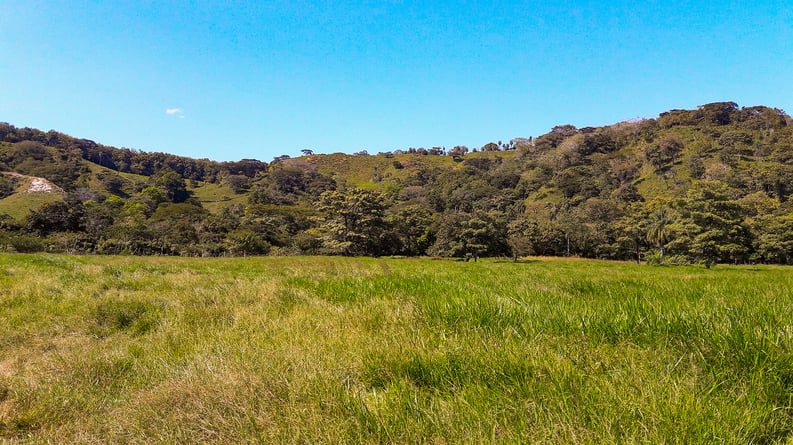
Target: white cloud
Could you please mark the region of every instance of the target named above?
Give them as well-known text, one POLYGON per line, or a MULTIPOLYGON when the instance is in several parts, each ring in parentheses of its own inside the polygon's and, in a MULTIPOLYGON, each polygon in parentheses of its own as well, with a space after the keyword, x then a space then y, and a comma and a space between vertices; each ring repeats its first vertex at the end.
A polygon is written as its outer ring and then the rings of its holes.
POLYGON ((184 110, 180 108, 168 108, 167 107, 166 112, 168 115, 178 115, 182 114, 184 110))

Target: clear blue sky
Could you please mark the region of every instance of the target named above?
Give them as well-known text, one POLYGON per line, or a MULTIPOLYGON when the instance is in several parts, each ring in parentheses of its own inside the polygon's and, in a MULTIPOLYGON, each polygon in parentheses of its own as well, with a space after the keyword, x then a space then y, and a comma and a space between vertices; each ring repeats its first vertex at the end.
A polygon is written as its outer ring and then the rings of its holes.
POLYGON ((0 12, 0 121, 47 130, 52 129, 110 145, 220 160, 255 158, 267 161, 280 154, 298 155, 305 147, 320 153, 394 150, 399 148, 465 145, 476 148, 488 142, 543 134, 555 125, 597 126, 716 101, 737 101, 741 106, 766 105, 793 112, 793 10, 790 0, 696 1, 363 1, 353 2, 327 1, 188 2, 172 1, 66 1, 4 0, 0 12))

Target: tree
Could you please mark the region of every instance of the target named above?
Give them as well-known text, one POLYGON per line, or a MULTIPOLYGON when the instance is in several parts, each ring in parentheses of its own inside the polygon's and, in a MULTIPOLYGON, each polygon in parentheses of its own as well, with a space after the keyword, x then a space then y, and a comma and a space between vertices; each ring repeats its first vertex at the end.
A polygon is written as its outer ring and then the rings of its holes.
POLYGON ((84 203, 85 211, 83 220, 85 231, 95 239, 97 240, 100 238, 103 231, 114 223, 114 208, 110 205, 99 204, 89 200, 88 202, 84 203))
POLYGON ((226 238, 226 243, 229 250, 232 254, 245 256, 250 255, 263 255, 268 253, 270 249, 270 244, 263 240, 259 235, 252 231, 244 229, 240 229, 229 233, 226 238))
POLYGON ((614 244, 616 235, 611 226, 623 213, 623 207, 616 202, 599 198, 590 198, 573 209, 570 216, 573 224, 572 238, 577 246, 578 254, 585 257, 602 258, 613 258, 618 256, 618 249, 614 244))
POLYGON ((554 177, 553 180, 566 199, 578 197, 582 199, 593 197, 598 195, 599 191, 596 184, 592 180, 594 173, 590 166, 579 165, 558 171, 554 177))
POLYGON ((84 214, 84 207, 78 200, 70 200, 70 202, 58 201, 43 204, 38 210, 31 211, 27 218, 26 223, 30 231, 34 232, 40 236, 46 236, 52 232, 79 231, 82 229, 82 221, 84 214))
POLYGON ((510 222, 507 228, 507 241, 513 258, 513 262, 517 262, 518 257, 526 256, 535 254, 534 243, 539 235, 539 228, 536 222, 530 220, 524 217, 521 217, 510 222))
POLYGON ((153 178, 154 185, 161 190, 166 200, 176 203, 184 202, 190 195, 187 190, 185 180, 177 173, 173 171, 167 171, 153 178))
POLYGON ((389 226, 392 232, 399 242, 398 253, 405 255, 423 255, 431 242, 431 236, 429 229, 433 221, 433 214, 428 210, 419 206, 409 206, 401 209, 395 214, 388 218, 389 226))
MULTIPOLYGON (((538 255, 564 255, 566 234, 558 218, 560 210, 558 206, 548 203, 533 202, 526 204, 523 214, 517 220, 526 219, 526 223, 514 222, 511 233, 513 237, 524 237, 523 241, 513 240, 513 241, 531 245, 531 254, 538 255)), ((510 234, 508 231, 508 243, 510 234)))
POLYGON ((202 249, 202 256, 221 254, 225 249, 222 243, 228 233, 240 227, 240 217, 231 207, 223 207, 219 213, 210 215, 204 219, 197 225, 197 229, 202 249))
POLYGON ((0 230, 14 230, 18 229, 17 225, 13 217, 12 217, 6 213, 0 213, 0 230))
POLYGON ((150 222, 164 222, 168 224, 174 223, 178 221, 186 221, 190 223, 197 223, 205 218, 209 213, 201 207, 188 203, 182 203, 174 204, 164 203, 154 212, 150 218, 150 222))
POLYGON ((645 157, 648 162, 657 168, 661 168, 673 162, 684 147, 684 143, 675 134, 666 134, 660 141, 649 144, 645 149, 645 157))
POLYGON ((452 149, 448 151, 448 155, 454 157, 452 158, 458 159, 463 156, 469 151, 468 147, 464 146, 456 146, 452 148, 452 149))
POLYGON ((270 171, 267 178, 272 187, 279 192, 285 194, 295 194, 304 192, 311 178, 311 172, 307 169, 291 165, 286 165, 282 163, 270 171))
POLYGON ((506 240, 506 223, 501 212, 485 212, 480 210, 472 213, 456 212, 445 214, 437 220, 436 241, 427 252, 431 255, 472 258, 476 260, 481 256, 486 255, 491 256, 508 254, 509 250, 506 240))
POLYGON ((387 206, 386 197, 380 193, 358 188, 353 188, 343 191, 325 191, 320 197, 317 208, 323 215, 322 229, 325 235, 323 241, 329 252, 347 255, 374 255, 379 253, 378 239, 385 227, 385 210, 387 206))
POLYGON ((674 222, 674 219, 668 207, 662 204, 651 213, 648 222, 646 239, 657 246, 659 250, 660 260, 663 260, 665 246, 670 240, 672 233, 671 227, 674 222))
POLYGON ((107 191, 115 195, 124 196, 126 195, 123 190, 123 187, 125 183, 124 179, 116 172, 102 172, 96 175, 100 181, 107 191))
POLYGON ((146 224, 134 221, 132 222, 119 222, 107 228, 103 232, 103 240, 97 247, 97 252, 105 254, 126 254, 143 255, 160 254, 165 253, 162 245, 157 243, 154 234, 146 224))
POLYGON ((673 205, 681 215, 670 227, 673 239, 668 245, 671 249, 704 263, 707 268, 717 262, 736 262, 746 257, 751 245, 751 233, 744 221, 744 212, 739 202, 732 200, 729 186, 719 181, 696 181, 688 191, 686 197, 673 201, 673 205))
POLYGON ((249 188, 250 178, 244 175, 229 175, 226 179, 227 184, 232 190, 235 194, 242 194, 249 188))
POLYGON ((761 217, 754 226, 756 257, 764 262, 787 264, 793 263, 793 213, 784 215, 765 215, 761 217))
POLYGON ((481 151, 499 151, 500 145, 493 142, 490 142, 481 147, 481 151))
POLYGON ((642 216, 645 209, 645 203, 641 202, 635 202, 630 204, 629 208, 625 215, 620 218, 614 223, 613 228, 618 235, 616 240, 619 246, 623 248, 627 255, 632 256, 635 260, 637 264, 641 264, 641 257, 645 247, 646 238, 646 219, 642 216))
POLYGON ((698 106, 697 111, 693 113, 698 117, 703 124, 710 125, 726 125, 730 123, 732 119, 739 114, 738 105, 734 102, 717 102, 698 106))
POLYGON ((2 199, 13 194, 16 188, 17 184, 17 180, 12 176, 6 176, 0 173, 0 199, 2 199))
POLYGON ((293 224, 282 214, 280 214, 274 210, 279 208, 278 206, 250 205, 246 207, 244 215, 241 221, 241 228, 253 231, 264 240, 271 244, 280 246, 288 243, 288 231, 293 224))
POLYGON ((183 254, 188 253, 193 250, 192 247, 196 245, 199 241, 197 232, 194 225, 185 220, 179 220, 170 224, 160 227, 159 236, 160 240, 164 245, 168 246, 168 250, 173 252, 183 254))

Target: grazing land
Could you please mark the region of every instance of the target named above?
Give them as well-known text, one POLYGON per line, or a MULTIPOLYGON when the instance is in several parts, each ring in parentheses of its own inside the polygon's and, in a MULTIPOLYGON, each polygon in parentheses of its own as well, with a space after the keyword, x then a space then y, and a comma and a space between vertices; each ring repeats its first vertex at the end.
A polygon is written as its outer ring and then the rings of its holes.
POLYGON ((165 442, 170 443, 632 443, 790 443, 793 432, 793 269, 782 266, 653 267, 601 261, 533 259, 515 263, 490 260, 473 263, 411 259, 292 257, 200 259, 2 254, 0 258, 0 441, 43 443, 165 442))

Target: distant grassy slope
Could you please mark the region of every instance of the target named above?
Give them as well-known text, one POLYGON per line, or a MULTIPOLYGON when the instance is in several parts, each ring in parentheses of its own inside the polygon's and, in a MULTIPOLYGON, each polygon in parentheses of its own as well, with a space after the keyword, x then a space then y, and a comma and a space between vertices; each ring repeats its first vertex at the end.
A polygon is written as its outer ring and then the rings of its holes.
POLYGON ((119 172, 86 160, 84 160, 85 163, 89 168, 93 174, 105 172, 110 172, 119 174, 123 178, 130 180, 135 181, 147 182, 149 177, 145 176, 131 173, 119 172))
POLYGON ((0 214, 4 213, 9 215, 19 221, 23 220, 31 211, 37 209, 43 204, 57 201, 62 199, 62 194, 58 192, 49 193, 45 192, 35 192, 31 193, 27 192, 34 178, 28 176, 20 175, 20 180, 17 185, 15 193, 0 200, 0 214))
POLYGON ((134 189, 133 184, 147 184, 150 179, 146 176, 122 172, 118 172, 109 168, 84 160, 83 162, 87 165, 91 173, 87 185, 89 189, 95 192, 107 195, 112 194, 104 185, 99 178, 101 174, 111 174, 118 175, 125 183, 124 187, 130 195, 134 189))
POLYGON ((315 258, 184 259, 0 254, 0 387, 0 440, 24 443, 373 443, 789 443, 793 429, 791 358, 793 351, 793 311, 789 310, 793 277, 790 267, 641 267, 621 263, 573 260, 459 263, 421 259, 315 258))
POLYGON ((450 167, 456 164, 451 156, 435 156, 412 154, 391 155, 387 156, 379 155, 359 156, 337 153, 325 155, 314 155, 295 159, 314 165, 320 173, 328 175, 338 179, 342 178, 352 185, 361 186, 372 185, 377 174, 383 182, 388 183, 395 178, 404 178, 419 169, 441 166, 450 167), (401 168, 396 166, 401 164, 401 168))
POLYGON ((38 209, 43 204, 57 201, 63 199, 60 195, 48 193, 32 193, 28 194, 18 193, 0 200, 0 213, 5 213, 19 221, 23 220, 32 210, 38 209))
POLYGON ((221 209, 233 204, 240 204, 245 205, 248 201, 248 194, 235 194, 229 187, 224 184, 219 184, 203 182, 198 182, 196 186, 189 186, 188 190, 192 192, 192 196, 198 199, 202 202, 203 207, 213 213, 217 213, 221 209))

